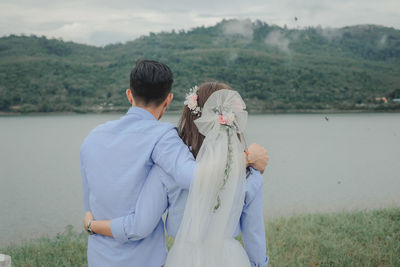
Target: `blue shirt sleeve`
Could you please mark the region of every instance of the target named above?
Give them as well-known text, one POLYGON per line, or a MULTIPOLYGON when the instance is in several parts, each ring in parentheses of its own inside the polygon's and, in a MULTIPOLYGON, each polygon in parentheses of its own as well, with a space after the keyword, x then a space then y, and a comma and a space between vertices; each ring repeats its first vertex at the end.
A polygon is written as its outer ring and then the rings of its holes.
POLYGON ((240 220, 240 226, 242 233, 242 237, 246 251, 250 260, 252 267, 268 267, 268 258, 266 255, 266 242, 264 221, 263 214, 263 205, 262 207, 263 199, 262 189, 263 179, 259 171, 252 170, 252 174, 248 178, 246 182, 246 190, 245 203, 240 220))
POLYGON ((80 151, 80 166, 82 183, 83 195, 83 205, 85 213, 90 210, 89 205, 89 190, 86 175, 84 162, 83 157, 83 144, 80 151))
POLYGON ((140 194, 136 203, 135 212, 128 215, 111 220, 110 225, 111 231, 115 239, 120 243, 124 243, 130 240, 140 240, 150 235, 160 222, 163 214, 166 210, 168 206, 167 192, 166 188, 159 178, 159 176, 164 174, 158 166, 153 166, 140 193, 140 194))
POLYGON ((152 153, 152 159, 154 163, 158 165, 168 174, 175 179, 175 180, 182 188, 189 189, 192 180, 194 175, 195 165, 195 160, 192 154, 187 146, 183 142, 179 136, 177 132, 176 127, 167 132, 156 144, 152 153))

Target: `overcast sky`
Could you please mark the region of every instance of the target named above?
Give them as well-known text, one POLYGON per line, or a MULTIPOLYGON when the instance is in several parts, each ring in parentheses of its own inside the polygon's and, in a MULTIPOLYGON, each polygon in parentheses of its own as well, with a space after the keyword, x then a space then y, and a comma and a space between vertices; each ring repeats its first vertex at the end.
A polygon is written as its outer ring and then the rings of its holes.
POLYGON ((187 29, 202 25, 211 26, 225 18, 236 18, 243 19, 248 18, 252 20, 259 19, 268 23, 282 26, 295 27, 314 26, 321 25, 325 27, 339 27, 360 24, 375 24, 393 27, 400 29, 400 0, 305 0, 301 1, 277 0, 225 0, 221 1, 211 0, 194 1, 172 0, 76 0, 0 0, 0 36, 11 34, 33 34, 59 38, 87 44, 104 45, 109 43, 122 42, 153 32, 187 29), (299 19, 295 26, 294 17, 299 19))

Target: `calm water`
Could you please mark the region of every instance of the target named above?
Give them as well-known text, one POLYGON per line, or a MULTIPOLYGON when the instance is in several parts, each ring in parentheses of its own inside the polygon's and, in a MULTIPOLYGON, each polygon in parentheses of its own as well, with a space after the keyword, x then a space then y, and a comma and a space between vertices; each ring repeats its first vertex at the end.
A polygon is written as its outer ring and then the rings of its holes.
MULTIPOLYGON (((330 114, 327 122, 323 114, 302 115, 254 115, 249 118, 247 137, 249 142, 258 142, 267 148, 271 157, 269 166, 264 175, 264 214, 265 218, 303 213, 322 212, 400 206, 400 114, 330 114)), ((63 231, 66 225, 71 224, 80 230, 83 212, 81 202, 81 184, 79 166, 79 147, 84 138, 93 127, 108 120, 117 119, 121 115, 65 115, 61 116, 42 116, 0 117, 0 247, 11 243, 29 239, 37 236, 50 235, 63 231)), ((176 122, 179 117, 171 115, 166 117, 165 121, 176 122)))

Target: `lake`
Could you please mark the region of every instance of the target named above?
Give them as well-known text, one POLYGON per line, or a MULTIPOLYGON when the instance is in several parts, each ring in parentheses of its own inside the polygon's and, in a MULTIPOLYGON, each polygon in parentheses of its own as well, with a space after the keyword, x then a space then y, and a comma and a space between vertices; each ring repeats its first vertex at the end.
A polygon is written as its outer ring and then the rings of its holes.
MULTIPOLYGON (((249 117, 247 132, 248 143, 257 142, 267 148, 270 156, 269 166, 264 174, 264 218, 269 218, 307 213, 367 209, 400 206, 400 114, 396 113, 360 114, 300 114, 254 115, 249 117)), ((52 236, 56 233, 64 230, 66 225, 70 224, 80 231, 83 214, 79 165, 79 151, 82 141, 92 128, 105 121, 120 118, 118 114, 100 115, 70 115, 20 116, 0 117, 0 247, 44 235, 52 236)), ((177 123, 178 115, 168 115, 162 120, 177 123)))

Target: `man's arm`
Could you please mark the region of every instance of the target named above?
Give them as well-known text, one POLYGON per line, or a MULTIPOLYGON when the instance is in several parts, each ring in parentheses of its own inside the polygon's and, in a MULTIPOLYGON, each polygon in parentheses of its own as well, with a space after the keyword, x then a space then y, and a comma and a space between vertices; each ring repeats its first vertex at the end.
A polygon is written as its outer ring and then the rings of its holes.
POLYGON ((263 182, 261 174, 257 171, 253 171, 253 172, 246 182, 246 192, 245 205, 242 212, 240 223, 242 233, 242 237, 246 251, 250 260, 252 267, 268 267, 268 258, 266 255, 266 245, 265 230, 262 203, 263 199, 262 192, 262 184, 263 182))
MULTIPOLYGON (((110 220, 106 220, 98 221, 94 220, 91 224, 91 230, 97 234, 113 237, 120 243, 124 243, 130 240, 139 240, 144 238, 151 234, 160 222, 162 215, 168 207, 167 191, 164 185, 159 178, 160 175, 166 175, 155 165, 150 172, 138 198, 134 212, 128 215, 110 220)), ((92 217, 89 213, 84 220, 85 230, 88 220, 92 217)))

